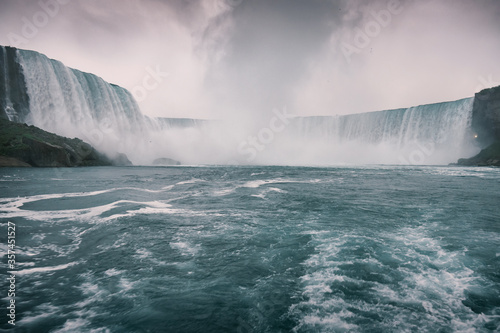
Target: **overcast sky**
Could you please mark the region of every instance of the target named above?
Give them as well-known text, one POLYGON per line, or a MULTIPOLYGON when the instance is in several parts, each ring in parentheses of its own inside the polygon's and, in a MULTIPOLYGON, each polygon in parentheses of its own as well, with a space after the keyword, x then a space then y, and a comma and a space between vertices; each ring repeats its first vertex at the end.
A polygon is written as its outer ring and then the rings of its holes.
POLYGON ((274 108, 285 108, 298 115, 334 115, 388 109, 458 99, 471 96, 479 89, 500 84, 500 0, 386 0, 382 1, 344 0, 43 0, 0 0, 0 44, 39 51, 74 68, 93 73, 134 92, 144 113, 151 116, 211 118, 269 113, 274 108))

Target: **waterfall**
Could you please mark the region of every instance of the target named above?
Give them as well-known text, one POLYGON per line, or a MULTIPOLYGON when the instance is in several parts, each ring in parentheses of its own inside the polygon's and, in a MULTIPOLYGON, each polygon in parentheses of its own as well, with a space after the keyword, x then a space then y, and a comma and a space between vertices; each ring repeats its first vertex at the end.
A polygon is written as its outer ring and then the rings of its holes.
POLYGON ((326 139, 340 142, 357 140, 372 143, 390 142, 400 147, 411 141, 422 141, 443 142, 453 137, 458 144, 462 143, 466 135, 466 130, 470 127, 473 98, 468 98, 463 100, 418 106, 405 109, 390 110, 333 117, 306 117, 296 119, 297 129, 302 136, 322 136, 326 139))
POLYGON ((315 142, 320 145, 326 143, 331 146, 333 154, 340 151, 345 156, 339 156, 338 160, 348 163, 364 162, 369 163, 422 164, 437 164, 448 163, 457 159, 461 156, 467 156, 477 151, 471 130, 472 107, 474 98, 468 98, 456 101, 417 106, 404 109, 389 110, 333 117, 306 117, 296 118, 291 131, 299 134, 302 140, 315 142), (353 151, 349 154, 342 150, 343 146, 351 147, 353 151), (379 153, 383 154, 382 159, 375 157, 379 153), (364 160, 363 155, 370 156, 364 160))
POLYGON ((109 155, 119 152, 125 153, 134 164, 150 164, 155 159, 164 157, 176 159, 186 164, 285 164, 322 165, 379 163, 384 164, 447 164, 478 152, 470 129, 472 112, 473 97, 456 101, 391 110, 341 116, 293 117, 276 126, 276 115, 271 115, 270 119, 258 119, 242 121, 153 118, 143 115, 132 95, 125 89, 106 82, 97 76, 70 68, 37 52, 0 47, 0 98, 3 115, 13 121, 25 122, 66 137, 77 137, 92 144, 95 148, 109 155))
POLYGON ((18 60, 22 68, 29 97, 30 113, 23 121, 51 132, 68 137, 78 137, 90 143, 102 151, 111 154, 117 151, 126 151, 132 142, 134 136, 148 133, 147 125, 148 121, 141 113, 137 104, 131 94, 126 90, 118 86, 110 84, 97 76, 66 67, 61 62, 50 59, 39 53, 32 51, 18 50, 18 60))
POLYGON ((157 126, 162 130, 166 130, 176 128, 200 127, 209 122, 205 120, 185 118, 163 118, 159 117, 161 118, 155 118, 157 126))
MULTIPOLYGON (((273 132, 273 117, 268 122, 260 120, 259 125, 252 124, 230 123, 226 121, 193 121, 182 120, 175 128, 166 126, 158 135, 166 140, 169 144, 168 150, 174 158, 194 164, 201 163, 276 164, 311 165, 366 164, 446 164, 454 162, 464 156, 471 156, 479 151, 470 128, 472 112, 473 98, 466 98, 461 100, 400 109, 339 116, 293 117, 280 128, 273 132)), ((161 119, 172 127, 176 120, 161 119)))

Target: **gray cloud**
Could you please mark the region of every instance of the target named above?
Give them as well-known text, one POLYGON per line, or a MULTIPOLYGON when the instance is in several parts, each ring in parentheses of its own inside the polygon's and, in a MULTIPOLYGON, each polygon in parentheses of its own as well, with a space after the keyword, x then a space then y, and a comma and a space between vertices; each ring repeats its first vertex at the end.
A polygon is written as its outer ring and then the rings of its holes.
POLYGON ((290 100, 291 86, 303 77, 307 63, 318 53, 329 36, 332 25, 332 19, 338 12, 337 5, 324 1, 315 1, 281 0, 271 1, 258 0, 254 1, 245 1, 233 11, 234 29, 231 33, 231 42, 228 48, 225 60, 212 68, 208 79, 219 89, 219 100, 227 102, 229 106, 236 108, 252 108, 253 112, 269 112, 273 106, 280 106, 290 100), (235 89, 228 89, 231 85, 235 89))
MULTIPOLYGON (((477 87, 500 81, 500 70, 497 64, 500 51, 500 3, 494 0, 418 1, 306 0, 122 0, 86 1, 80 0, 61 5, 57 14, 33 36, 27 37, 20 47, 37 50, 74 67, 97 74, 109 81, 131 89, 140 84, 149 67, 158 67, 171 75, 140 103, 144 113, 152 115, 209 118, 243 114, 248 116, 268 114, 275 107, 285 106, 298 114, 340 114, 422 104, 470 96, 477 87), (395 2, 403 10, 391 15, 389 24, 383 26, 373 15, 387 10, 395 2), (365 33, 372 33, 365 45, 357 44, 355 39, 359 32, 365 33), (346 45, 355 47, 346 58, 346 45)), ((0 0, 0 44, 12 45, 12 34, 23 37, 22 31, 26 20, 33 21, 33 15, 44 10, 38 1, 16 1, 0 0)), ((41 0, 45 3, 58 0, 41 0)))

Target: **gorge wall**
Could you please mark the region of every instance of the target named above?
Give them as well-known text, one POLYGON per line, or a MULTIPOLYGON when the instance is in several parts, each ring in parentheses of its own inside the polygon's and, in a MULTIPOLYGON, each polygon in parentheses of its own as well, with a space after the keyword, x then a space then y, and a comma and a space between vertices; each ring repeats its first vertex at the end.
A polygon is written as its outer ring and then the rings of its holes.
POLYGON ((4 47, 0 46, 0 117, 14 121, 21 122, 27 117, 30 111, 28 92, 26 88, 26 84, 24 78, 24 74, 18 59, 18 53, 17 49, 9 47, 4 47))
POLYGON ((500 86, 483 90, 475 94, 472 115, 472 121, 471 126, 478 136, 478 140, 481 142, 481 146, 485 146, 492 143, 494 141, 500 141, 500 86))

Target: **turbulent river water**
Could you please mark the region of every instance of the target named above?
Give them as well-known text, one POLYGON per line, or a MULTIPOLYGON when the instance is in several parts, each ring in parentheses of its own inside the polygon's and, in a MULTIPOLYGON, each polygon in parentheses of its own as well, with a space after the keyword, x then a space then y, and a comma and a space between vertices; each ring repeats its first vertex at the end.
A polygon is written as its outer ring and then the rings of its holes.
POLYGON ((15 275, 16 332, 500 332, 500 169, 480 168, 395 166, 332 167, 328 168, 266 166, 215 167, 148 167, 40 169, 0 169, 0 208, 2 259, 1 265, 2 331, 11 329, 6 312, 10 275, 15 275), (7 268, 7 228, 9 223, 15 226, 15 269, 7 268))

